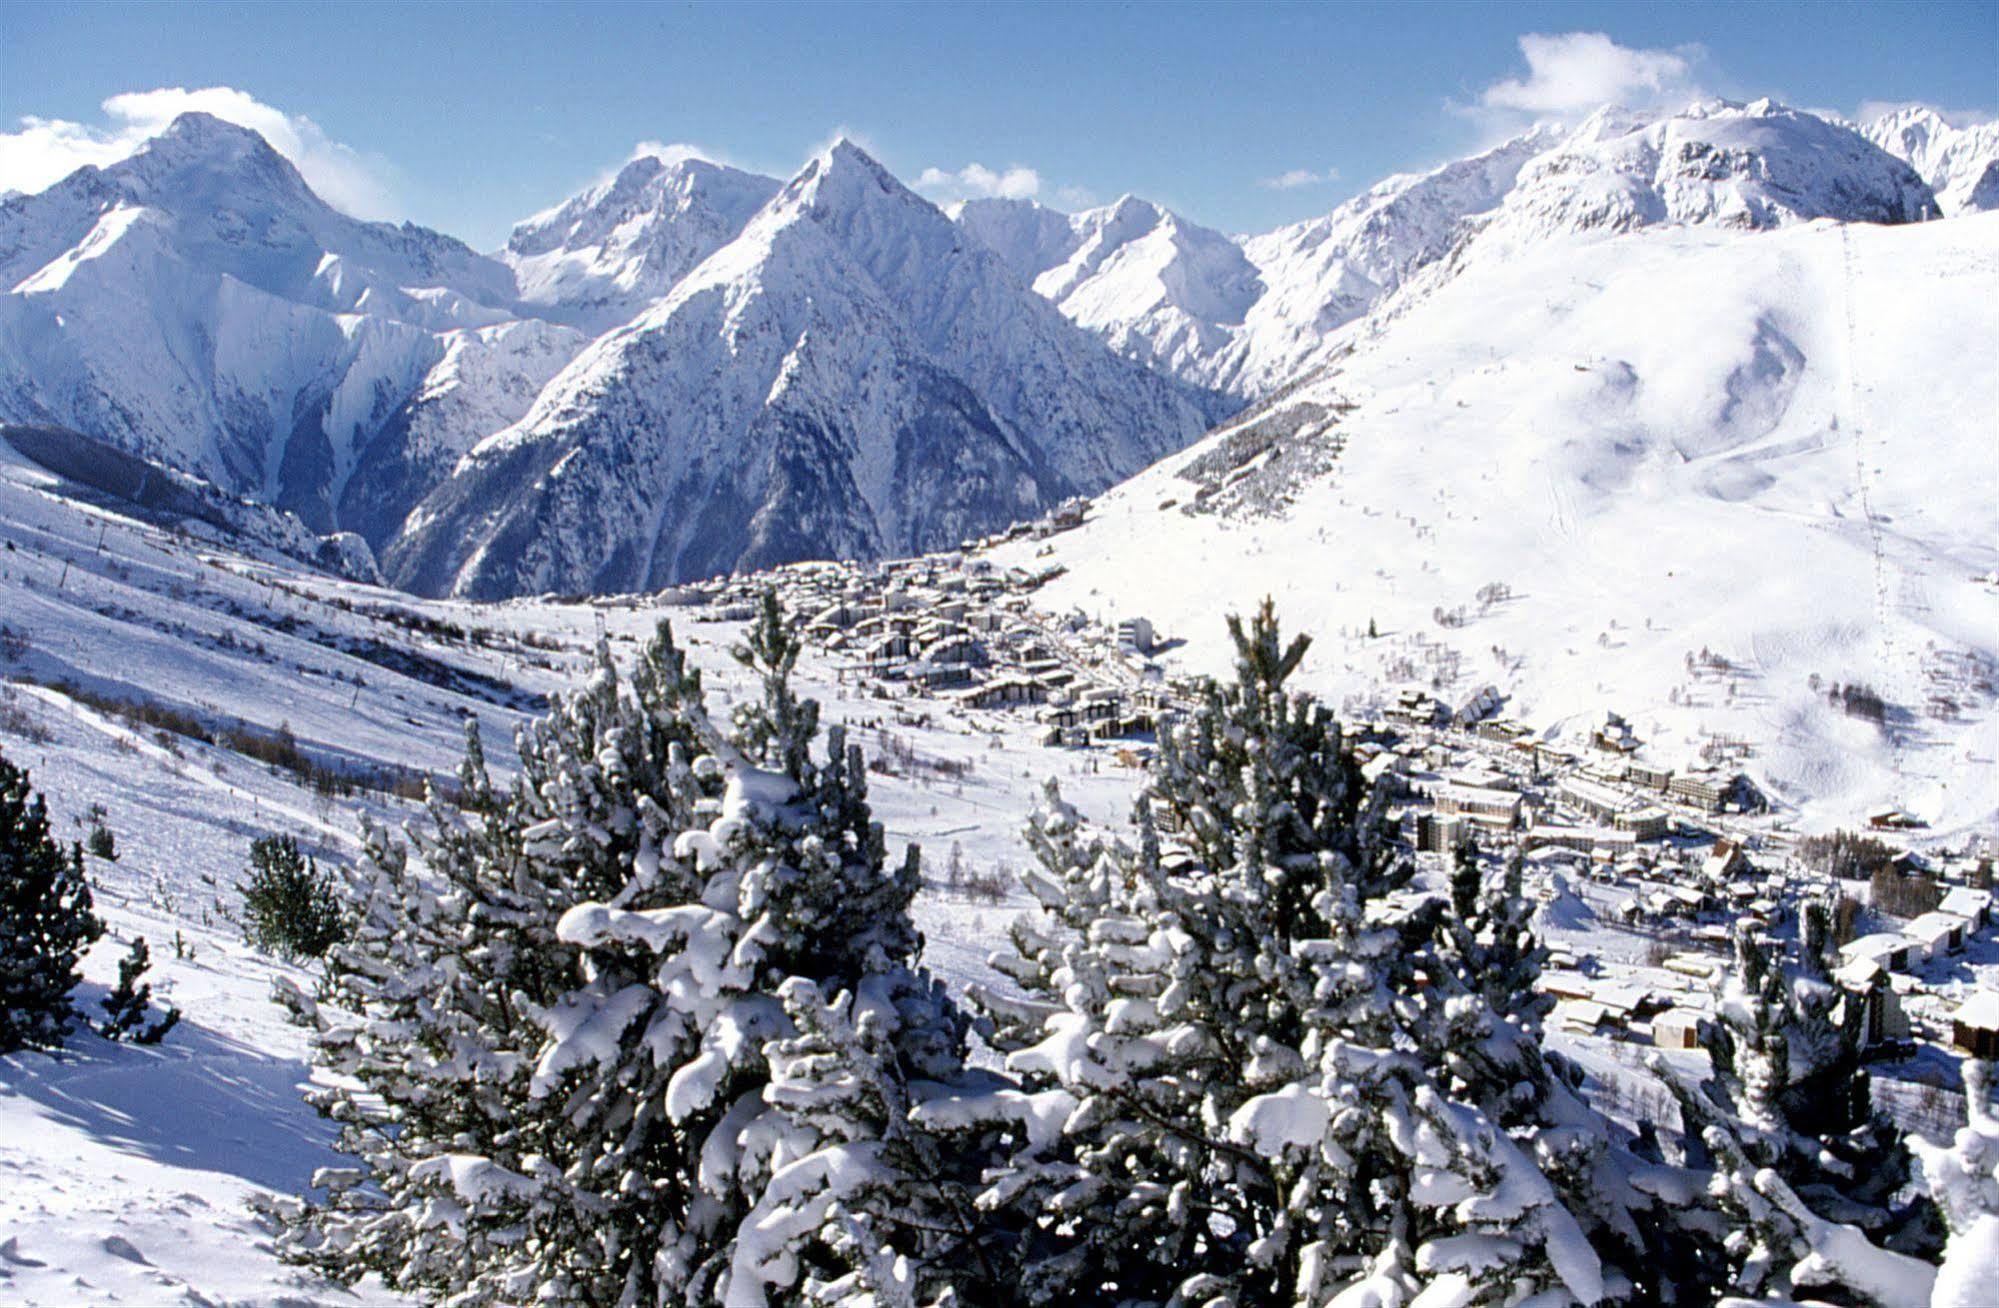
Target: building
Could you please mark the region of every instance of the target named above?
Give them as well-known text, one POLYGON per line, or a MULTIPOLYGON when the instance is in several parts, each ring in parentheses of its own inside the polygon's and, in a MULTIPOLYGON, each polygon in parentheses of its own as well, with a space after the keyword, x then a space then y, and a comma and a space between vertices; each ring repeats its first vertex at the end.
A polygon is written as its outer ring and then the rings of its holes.
POLYGON ((1724 883, 1746 874, 1753 870, 1739 842, 1720 837, 1711 848, 1702 865, 1702 875, 1713 883, 1724 883))
POLYGON ((1653 840, 1663 838, 1669 830, 1670 816, 1657 806, 1618 812, 1612 820, 1616 829, 1628 832, 1637 840, 1653 840))
POLYGON ((1940 958, 1963 949, 1966 921, 1963 917, 1939 911, 1932 911, 1919 916, 1909 923, 1902 933, 1921 946, 1925 957, 1940 958))
POLYGON ((1395 701, 1383 710, 1383 716, 1389 720, 1410 725, 1427 727, 1435 725, 1447 713, 1443 705, 1426 692, 1416 689, 1406 689, 1397 693, 1395 701))
POLYGON ((1134 616, 1121 620, 1116 627, 1116 639, 1120 649, 1141 654, 1150 653, 1156 644, 1153 626, 1147 618, 1134 616))
POLYGON ((1503 706, 1504 698, 1495 686, 1488 684, 1462 701, 1453 715, 1460 724, 1470 725, 1491 717, 1503 706))
POLYGON ((1953 1045, 1973 1057, 1985 1059, 1999 1058, 1999 991, 1979 990, 1963 1002, 1952 1015, 1953 1045))
POLYGON ((1625 763, 1625 778, 1629 783, 1659 792, 1666 791, 1673 775, 1671 769, 1662 768, 1634 759, 1627 759, 1625 763))
POLYGON ((1433 791, 1433 803, 1439 816, 1463 816, 1483 824, 1508 828, 1518 825, 1521 812, 1522 798, 1518 793, 1447 782, 1436 786, 1433 791))
POLYGON ((1420 813, 1416 820, 1416 846, 1420 851, 1447 854, 1455 851, 1464 839, 1465 820, 1455 816, 1420 813))
POLYGON ((1735 785, 1735 779, 1712 772, 1700 773, 1685 773, 1672 776, 1665 788, 1667 794, 1710 813, 1719 812, 1735 785))
POLYGON ((1862 960, 1874 961, 1887 971, 1906 971, 1913 966, 1922 951, 1919 945, 1902 934, 1894 932, 1879 932, 1863 936, 1841 947, 1840 952, 1843 966, 1862 960))
POLYGON ((1682 1050, 1699 1048, 1698 1026, 1702 1015, 1692 1010, 1675 1008, 1659 1014, 1651 1022, 1653 1044, 1659 1048, 1682 1050))
POLYGON ((1599 822, 1610 822, 1631 805, 1622 793, 1604 784, 1579 777, 1568 777, 1559 782, 1557 788, 1558 795, 1570 806, 1599 822))
POLYGON ((1989 916, 1992 896, 1990 891, 1960 886, 1949 889, 1939 905, 1938 911, 1964 918, 1968 924, 1967 933, 1974 933, 1985 925, 1989 916))
POLYGON ((1910 1035, 1910 1023, 1887 971, 1876 959, 1862 957, 1845 964, 1833 972, 1833 979, 1845 993, 1845 1003, 1856 1003, 1864 1006, 1859 1026, 1860 1045, 1864 1049, 1888 1040, 1905 1039, 1910 1035))

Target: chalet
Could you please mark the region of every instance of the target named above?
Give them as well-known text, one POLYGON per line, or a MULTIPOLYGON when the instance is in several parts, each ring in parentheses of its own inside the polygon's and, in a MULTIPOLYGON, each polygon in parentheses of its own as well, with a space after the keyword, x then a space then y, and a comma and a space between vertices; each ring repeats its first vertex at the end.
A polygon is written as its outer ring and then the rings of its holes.
POLYGON ((1885 971, 1906 971, 1915 964, 1922 947, 1898 932, 1879 932, 1860 937, 1840 948, 1842 963, 1849 964, 1862 959, 1876 961, 1885 971))
POLYGON ((1940 911, 1932 911, 1921 915, 1911 921, 1903 931, 1906 936, 1921 946, 1925 957, 1935 959, 1957 952, 1963 948, 1966 919, 1940 911))
POLYGON ((1636 751, 1641 744, 1632 731, 1627 721, 1620 715, 1611 711, 1606 711, 1599 725, 1591 732, 1590 745, 1604 752, 1621 755, 1636 751))
POLYGON ((1961 886, 1953 888, 1946 893, 1938 907, 1938 911, 1964 918, 1968 924, 1966 933, 1974 933, 1985 925, 1989 916, 1992 897, 1991 891, 1961 886))
POLYGON ((1846 996, 1843 1002, 1861 1005, 1863 1010, 1858 1026, 1861 1047, 1866 1048, 1889 1040, 1906 1038, 1910 1033, 1909 1021, 1887 971, 1879 961, 1871 958, 1857 958, 1833 971, 1833 979, 1846 996))
POLYGON ((1928 825, 1925 821, 1898 809, 1891 808, 1878 811, 1869 815, 1868 820, 1869 826, 1878 830, 1902 830, 1923 828, 1928 825))
POLYGON ((1999 1058, 1999 991, 1979 990, 1959 1005, 1952 1015, 1952 1039, 1955 1046, 1971 1056, 1983 1059, 1999 1058))
POLYGON ((1753 870, 1739 842, 1723 838, 1717 839, 1702 865, 1702 875, 1711 882, 1719 884, 1728 882, 1753 870))
POLYGON ((1653 1045, 1661 1048, 1679 1050, 1692 1050, 1700 1047, 1698 1028, 1702 1016, 1693 1010, 1675 1008, 1659 1014, 1652 1019, 1651 1025, 1653 1045))
POLYGON ((1531 740, 1532 732, 1530 728, 1514 720, 1488 718, 1478 723, 1474 730, 1477 737, 1505 745, 1512 745, 1531 740))
POLYGON ((1725 967, 1718 959, 1711 956, 1697 953, 1680 953, 1669 956, 1662 965, 1666 970, 1696 979, 1711 982, 1718 979, 1725 967))
POLYGON ((1383 710, 1383 716, 1389 720, 1415 726, 1433 726, 1444 714, 1443 706, 1426 692, 1416 689, 1406 689, 1397 693, 1395 701, 1383 710))
POLYGON ((1620 1017, 1600 1003, 1593 1000, 1575 1000, 1559 1003, 1553 1016, 1564 1034, 1577 1035, 1614 1034, 1622 1025, 1620 1017))

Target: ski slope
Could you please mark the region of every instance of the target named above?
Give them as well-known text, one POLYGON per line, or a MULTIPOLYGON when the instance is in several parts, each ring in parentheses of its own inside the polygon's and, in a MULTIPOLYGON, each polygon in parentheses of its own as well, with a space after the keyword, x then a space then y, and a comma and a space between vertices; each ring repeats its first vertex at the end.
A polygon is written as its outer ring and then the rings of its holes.
POLYGON ((1310 674, 1318 689, 1361 708, 1398 683, 1433 684, 1448 699, 1494 683, 1509 699, 1504 712, 1559 737, 1612 709, 1628 715, 1656 758, 1683 767, 1714 741, 1746 743, 1745 769, 1813 825, 1830 825, 1874 806, 1900 806, 1945 831, 1990 830, 1999 812, 1999 728, 1993 701, 1999 642, 1999 218, 1978 215, 1900 228, 1821 222, 1751 236, 1692 226, 1551 241, 1435 271, 1332 339, 1330 364, 1271 403, 1098 499, 1087 525, 1050 543, 1004 546, 996 562, 1067 566, 1046 601, 1110 619, 1139 613, 1187 644, 1169 658, 1196 669, 1222 671, 1225 643, 1212 615, 1273 593, 1285 620, 1323 642, 1310 674), (1830 707, 1813 682, 1869 685, 1892 705, 1885 729, 1830 707), (1510 587, 1511 598, 1480 602, 1489 582, 1510 587), (1729 665, 1693 667, 1704 649, 1729 665))

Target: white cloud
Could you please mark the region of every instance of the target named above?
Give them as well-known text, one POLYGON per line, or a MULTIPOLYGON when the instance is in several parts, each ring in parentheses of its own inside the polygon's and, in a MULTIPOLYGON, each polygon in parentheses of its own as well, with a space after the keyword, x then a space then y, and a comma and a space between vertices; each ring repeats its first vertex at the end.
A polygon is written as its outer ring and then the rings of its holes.
POLYGON ((667 143, 647 139, 637 144, 627 159, 628 163, 647 157, 655 158, 666 164, 695 160, 718 164, 728 163, 719 154, 698 145, 682 142, 667 143))
POLYGON ((1035 170, 1017 164, 999 172, 974 161, 954 173, 935 167, 924 168, 913 187, 939 203, 974 198, 1032 199, 1041 192, 1041 179, 1035 170))
POLYGON ((1263 179, 1259 184, 1269 189, 1288 190, 1333 182, 1340 178, 1339 169, 1332 167, 1321 170, 1292 169, 1273 177, 1263 179))
POLYGON ((184 112, 200 111, 258 132, 297 167, 309 185, 328 203, 359 217, 391 217, 400 212, 386 162, 333 140, 309 117, 288 114, 232 87, 164 88, 115 95, 101 103, 107 122, 98 125, 29 116, 21 118, 18 131, 0 134, 0 190, 40 191, 84 165, 104 166, 129 156, 184 112))
POLYGON ((1699 46, 1683 46, 1672 49, 1638 49, 1622 46, 1600 31, 1523 35, 1518 43, 1528 69, 1527 77, 1503 79, 1486 88, 1468 113, 1499 123, 1577 117, 1608 103, 1635 108, 1681 107, 1702 95, 1695 69, 1705 56, 1699 46))

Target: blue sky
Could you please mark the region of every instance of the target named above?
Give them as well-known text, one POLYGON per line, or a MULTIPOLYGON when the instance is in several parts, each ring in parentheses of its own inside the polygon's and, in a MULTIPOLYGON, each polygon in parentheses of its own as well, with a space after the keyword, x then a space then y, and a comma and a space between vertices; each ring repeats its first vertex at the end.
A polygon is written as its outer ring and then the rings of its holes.
POLYGON ((514 221, 605 175, 643 142, 686 147, 761 171, 789 173, 836 132, 848 132, 936 199, 998 190, 1069 208, 1137 192, 1226 231, 1256 231, 1321 212, 1388 173, 1440 163, 1537 116, 1560 116, 1608 96, 1639 101, 1715 93, 1853 113, 1885 102, 1922 101, 1959 114, 1991 117, 1999 104, 1999 3, 1439 4, 1412 6, 1093 3, 1062 5, 728 4, 53 4, 14 0, 0 6, 0 188, 36 189, 68 166, 115 157, 183 107, 210 107, 264 130, 332 200, 367 216, 410 218, 493 248, 514 221))

